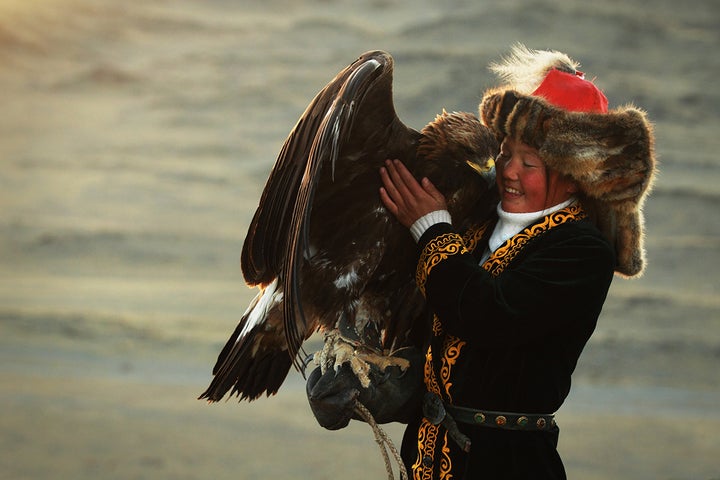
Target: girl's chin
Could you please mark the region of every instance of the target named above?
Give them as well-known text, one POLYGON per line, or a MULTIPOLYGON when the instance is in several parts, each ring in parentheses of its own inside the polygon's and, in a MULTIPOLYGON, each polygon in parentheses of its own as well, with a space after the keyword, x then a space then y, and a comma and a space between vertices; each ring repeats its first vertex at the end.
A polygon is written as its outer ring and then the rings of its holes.
POLYGON ((512 213, 522 213, 524 210, 523 203, 520 198, 516 196, 512 198, 503 198, 501 202, 501 207, 505 212, 512 213))

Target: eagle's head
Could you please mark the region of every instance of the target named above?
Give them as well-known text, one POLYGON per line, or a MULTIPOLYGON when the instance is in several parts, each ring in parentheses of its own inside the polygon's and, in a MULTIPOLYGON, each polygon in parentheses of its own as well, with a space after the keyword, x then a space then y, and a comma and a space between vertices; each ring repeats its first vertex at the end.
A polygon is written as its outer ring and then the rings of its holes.
POLYGON ((443 110, 433 121, 423 128, 422 135, 418 149, 419 165, 418 172, 419 176, 427 176, 446 197, 449 210, 454 219, 466 218, 479 201, 488 197, 489 191, 494 191, 495 179, 494 160, 499 150, 499 145, 495 136, 489 128, 482 124, 475 114, 464 112, 455 112, 449 113, 443 110))

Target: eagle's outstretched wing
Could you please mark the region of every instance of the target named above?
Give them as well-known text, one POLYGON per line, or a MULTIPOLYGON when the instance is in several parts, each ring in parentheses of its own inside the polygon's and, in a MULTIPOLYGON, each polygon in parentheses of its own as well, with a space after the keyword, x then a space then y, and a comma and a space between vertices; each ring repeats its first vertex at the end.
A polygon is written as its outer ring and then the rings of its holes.
POLYGON ((303 114, 286 140, 268 180, 244 243, 242 254, 242 272, 250 285, 268 284, 282 272, 290 252, 297 250, 298 240, 310 212, 311 204, 321 169, 328 169, 332 177, 341 176, 346 169, 362 169, 368 165, 357 165, 358 161, 366 160, 365 156, 381 154, 366 150, 384 147, 377 137, 394 138, 405 150, 410 142, 416 141, 418 135, 405 127, 396 116, 392 98, 393 59, 389 54, 377 50, 364 54, 342 71, 318 93, 303 114))
POLYGON ((266 392, 271 395, 277 391, 300 352, 302 343, 321 326, 331 328, 344 309, 329 299, 332 292, 316 291, 325 287, 346 288, 346 296, 364 286, 353 282, 362 268, 365 276, 374 276, 377 265, 385 258, 384 250, 377 244, 391 226, 386 212, 380 213, 378 170, 386 158, 400 158, 411 162, 415 159, 420 133, 405 126, 397 117, 392 100, 393 59, 381 50, 364 54, 337 75, 312 101, 286 140, 273 168, 248 231, 242 251, 242 271, 248 284, 260 286, 261 291, 248 309, 220 354, 214 370, 211 385, 200 397, 218 401, 231 389, 242 398, 254 399, 266 392), (366 232, 364 222, 370 222, 378 231, 366 232), (302 276, 308 285, 301 292, 302 276))

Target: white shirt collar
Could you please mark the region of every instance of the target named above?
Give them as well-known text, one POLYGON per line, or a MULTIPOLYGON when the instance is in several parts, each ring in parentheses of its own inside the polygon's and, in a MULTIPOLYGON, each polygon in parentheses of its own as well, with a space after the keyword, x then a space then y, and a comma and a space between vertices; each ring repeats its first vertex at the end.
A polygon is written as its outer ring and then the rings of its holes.
POLYGON ((576 201, 576 197, 572 197, 566 201, 540 211, 524 213, 512 213, 504 211, 499 203, 497 207, 498 221, 489 240, 489 251, 493 252, 510 238, 518 233, 528 226, 544 216, 548 215, 566 207, 576 201))

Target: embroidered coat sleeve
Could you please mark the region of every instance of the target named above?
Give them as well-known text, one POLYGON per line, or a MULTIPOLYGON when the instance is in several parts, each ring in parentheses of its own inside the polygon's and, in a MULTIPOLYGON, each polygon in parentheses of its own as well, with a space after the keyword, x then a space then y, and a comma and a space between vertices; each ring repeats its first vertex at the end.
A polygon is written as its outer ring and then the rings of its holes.
MULTIPOLYGON (((496 342, 501 338, 512 338, 516 344, 533 341, 538 334, 570 327, 579 312, 600 311, 613 275, 614 254, 609 244, 590 223, 585 221, 565 225, 552 229, 523 247, 521 253, 494 275, 478 264, 477 260, 464 244, 460 235, 447 223, 437 224, 427 231, 419 241, 421 252, 417 274, 418 285, 447 333, 463 337, 470 336, 480 342, 496 342)), ((580 315, 586 318, 594 316, 580 315)))

